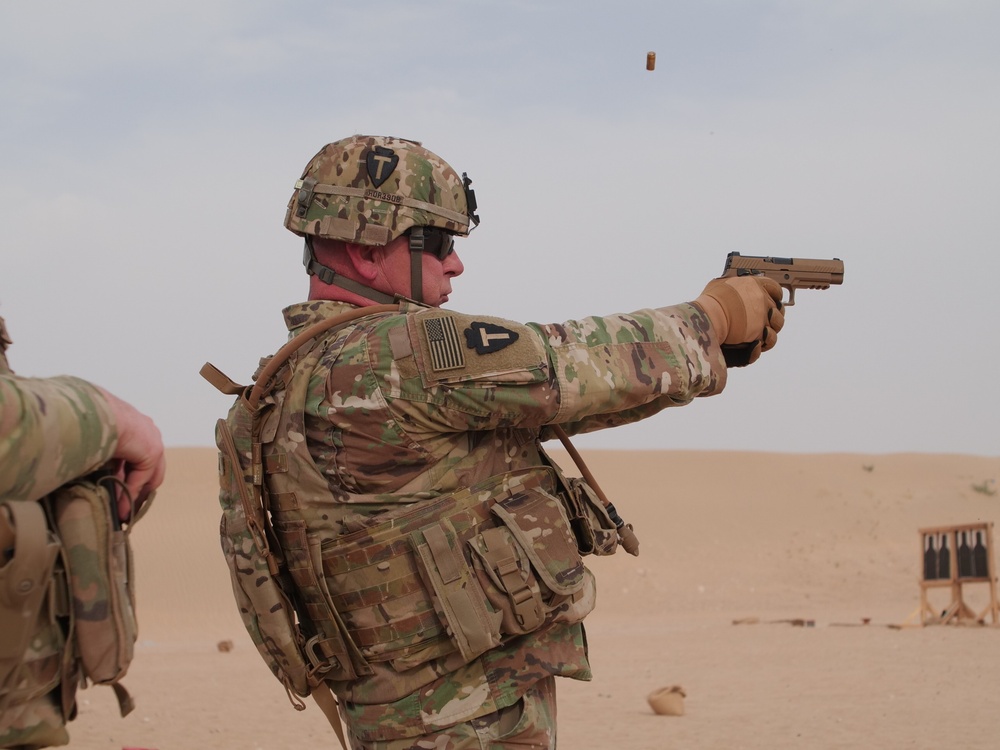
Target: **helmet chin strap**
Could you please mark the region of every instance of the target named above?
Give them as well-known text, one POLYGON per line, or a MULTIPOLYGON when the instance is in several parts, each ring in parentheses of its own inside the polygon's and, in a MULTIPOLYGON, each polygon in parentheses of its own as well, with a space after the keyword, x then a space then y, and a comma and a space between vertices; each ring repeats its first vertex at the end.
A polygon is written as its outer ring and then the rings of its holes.
POLYGON ((316 260, 312 245, 311 237, 307 236, 305 240, 303 263, 309 275, 315 275, 325 284, 334 285, 377 303, 384 304, 396 303, 398 296, 390 295, 374 289, 337 273, 333 269, 321 264, 316 260))
POLYGON ((419 303, 423 303, 422 286, 422 259, 424 247, 424 231, 423 227, 413 227, 409 233, 410 267, 411 265, 411 299, 419 303))

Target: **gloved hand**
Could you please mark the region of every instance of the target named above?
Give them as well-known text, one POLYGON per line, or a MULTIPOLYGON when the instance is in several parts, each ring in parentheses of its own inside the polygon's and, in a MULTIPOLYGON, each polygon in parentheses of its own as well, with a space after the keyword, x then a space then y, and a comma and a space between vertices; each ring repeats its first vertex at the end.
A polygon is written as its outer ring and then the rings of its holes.
POLYGON ((776 281, 759 276, 747 276, 713 279, 695 301, 708 315, 720 341, 727 366, 740 367, 751 364, 757 360, 762 352, 770 349, 776 344, 777 334, 783 326, 784 318, 781 309, 782 290, 776 281))

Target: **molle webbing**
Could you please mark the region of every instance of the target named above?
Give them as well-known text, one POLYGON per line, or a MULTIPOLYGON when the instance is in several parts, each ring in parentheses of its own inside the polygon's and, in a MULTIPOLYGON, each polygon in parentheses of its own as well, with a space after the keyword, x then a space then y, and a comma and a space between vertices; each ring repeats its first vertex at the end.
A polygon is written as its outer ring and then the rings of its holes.
POLYGON ((305 523, 300 521, 282 525, 274 531, 284 557, 285 566, 295 585, 296 597, 302 613, 315 628, 316 634, 307 641, 307 655, 317 676, 343 680, 370 673, 370 669, 360 652, 347 634, 347 630, 336 609, 329 605, 329 594, 324 580, 317 576, 319 545, 318 540, 311 539, 307 533, 305 523))
POLYGON ((549 470, 535 469, 494 477, 478 486, 429 501, 424 500, 372 518, 372 525, 347 534, 326 539, 318 546, 322 576, 317 576, 300 551, 306 537, 302 521, 278 522, 275 529, 299 592, 317 631, 347 633, 346 642, 360 650, 361 663, 387 661, 410 664, 457 650, 470 659, 499 643, 499 616, 488 609, 463 553, 466 540, 497 522, 492 510, 496 502, 517 492, 539 486, 553 487, 554 479, 549 470))

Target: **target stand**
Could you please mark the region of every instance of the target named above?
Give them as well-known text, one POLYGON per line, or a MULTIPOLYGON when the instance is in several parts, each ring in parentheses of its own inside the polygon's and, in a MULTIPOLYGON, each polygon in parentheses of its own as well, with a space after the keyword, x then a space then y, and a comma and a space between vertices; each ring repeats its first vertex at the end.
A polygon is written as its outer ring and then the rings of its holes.
MULTIPOLYGON (((987 615, 995 626, 1000 620, 993 550, 993 522, 958 525, 919 529, 921 544, 921 598, 920 611, 921 625, 942 624, 986 624, 987 615), (979 612, 969 605, 967 591, 972 587, 987 587, 986 596, 989 603, 979 612), (929 591, 944 588, 950 589, 950 603, 942 611, 931 606, 929 591)), ((978 598, 983 598, 980 590, 978 598)))

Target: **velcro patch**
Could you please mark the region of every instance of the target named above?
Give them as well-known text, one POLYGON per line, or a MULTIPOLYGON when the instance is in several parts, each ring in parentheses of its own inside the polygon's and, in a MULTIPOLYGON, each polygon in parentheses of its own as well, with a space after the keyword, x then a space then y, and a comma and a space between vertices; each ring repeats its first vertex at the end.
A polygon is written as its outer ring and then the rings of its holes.
POLYGON ((463 331, 468 348, 474 349, 479 354, 485 354, 497 352, 516 342, 519 337, 518 333, 508 328, 494 324, 481 321, 474 321, 463 331))
POLYGON ((481 381, 487 383, 531 383, 546 380, 549 362, 542 341, 528 326, 508 320, 486 316, 471 316, 438 309, 425 309, 414 315, 408 315, 408 328, 416 365, 425 387, 438 383, 456 383, 481 381))
POLYGON ((368 152, 366 156, 366 167, 369 179, 376 188, 380 187, 389 177, 393 172, 398 164, 399 158, 392 149, 382 146, 376 146, 373 150, 368 152))
POLYGON ((465 361, 462 344, 458 335, 454 319, 450 317, 437 317, 422 320, 429 351, 431 368, 436 372, 464 367, 465 361))

